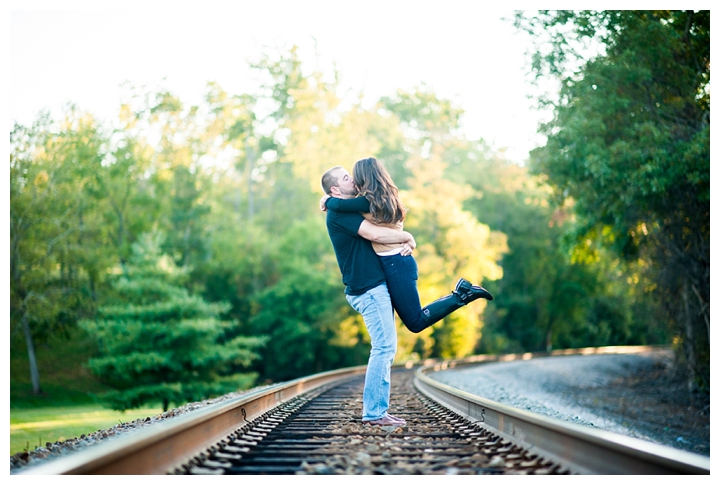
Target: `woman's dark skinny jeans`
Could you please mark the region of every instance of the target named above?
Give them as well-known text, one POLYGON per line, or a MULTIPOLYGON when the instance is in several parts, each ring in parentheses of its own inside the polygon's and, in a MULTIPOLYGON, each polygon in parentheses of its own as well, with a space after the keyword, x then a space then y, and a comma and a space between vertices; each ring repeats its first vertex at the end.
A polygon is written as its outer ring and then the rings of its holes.
POLYGON ((412 255, 404 256, 398 254, 379 257, 384 269, 388 289, 394 309, 408 330, 414 333, 418 333, 429 326, 423 316, 422 307, 417 289, 418 267, 415 259, 412 255))

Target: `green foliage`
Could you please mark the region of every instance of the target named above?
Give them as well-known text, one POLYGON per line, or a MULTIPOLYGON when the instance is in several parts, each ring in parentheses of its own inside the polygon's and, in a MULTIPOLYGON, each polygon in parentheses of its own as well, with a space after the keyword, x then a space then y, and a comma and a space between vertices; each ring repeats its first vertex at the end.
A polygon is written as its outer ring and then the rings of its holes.
POLYGON ((82 187, 92 183, 91 171, 99 162, 101 145, 104 141, 92 119, 67 119, 67 123, 76 123, 65 131, 54 131, 50 120, 43 116, 31 127, 16 126, 11 134, 10 177, 10 313, 12 322, 18 326, 22 320, 29 322, 34 337, 41 342, 54 332, 66 333, 74 324, 78 316, 91 312, 91 300, 99 273, 99 267, 108 262, 108 252, 97 246, 90 253, 84 250, 85 244, 97 245, 101 239, 93 197, 86 197, 82 187))
POLYGON ((233 324, 218 319, 228 306, 209 303, 173 283, 173 275, 179 270, 170 259, 160 257, 161 238, 146 236, 133 246, 134 256, 128 267, 128 276, 121 276, 114 285, 119 303, 100 307, 97 319, 81 321, 81 327, 98 340, 99 356, 89 360, 89 367, 102 381, 114 389, 103 396, 112 409, 120 410, 137 408, 145 404, 162 403, 166 410, 169 403, 180 404, 250 387, 257 377, 252 373, 233 373, 233 366, 248 367, 257 356, 256 351, 264 339, 243 337, 225 338, 233 324))
MULTIPOLYGON (((100 346, 91 366, 115 390, 107 396, 120 408, 147 402, 182 402, 250 385, 255 380, 270 382, 367 361, 369 342, 362 320, 346 303, 339 272, 318 205, 320 173, 334 164, 350 168, 359 157, 376 156, 387 165, 409 210, 405 227, 416 236, 421 300, 426 303, 447 294, 461 276, 488 287, 496 300, 474 302, 421 334, 407 333, 399 322, 398 358, 460 357, 478 350, 492 352, 538 350, 550 347, 666 342, 681 316, 658 319, 652 310, 680 294, 709 301, 705 285, 673 276, 710 257, 697 249, 710 240, 705 215, 709 199, 709 125, 703 121, 709 111, 709 89, 703 68, 707 54, 701 38, 708 35, 705 13, 560 12, 541 13, 528 24, 553 40, 538 50, 538 67, 551 65, 563 86, 555 120, 544 127, 549 144, 533 154, 532 171, 505 162, 481 140, 468 140, 459 134, 463 109, 424 85, 390 94, 370 108, 338 91, 338 73, 322 73, 303 64, 296 49, 266 55, 252 66, 262 83, 258 92, 230 93, 212 82, 202 103, 190 107, 168 90, 129 90, 112 129, 71 107, 59 122, 42 116, 32 127, 16 126, 11 135, 11 318, 13 333, 22 330, 29 349, 35 338, 39 353, 52 352, 42 344, 82 320, 100 346), (601 55, 590 60, 572 55, 579 46, 595 46, 601 55), (165 240, 148 244, 142 234, 164 232, 165 240)), ((57 375, 49 373, 48 389, 57 389, 57 375)), ((709 314, 709 305, 692 308, 696 315, 709 314)))
POLYGON ((537 65, 538 73, 555 73, 562 85, 553 120, 541 129, 548 138, 547 144, 532 153, 532 171, 546 177, 557 206, 566 205, 576 217, 567 236, 578 258, 599 258, 604 248, 630 262, 637 262, 643 276, 655 284, 656 299, 663 302, 658 317, 671 321, 684 344, 696 385, 709 387, 709 266, 710 236, 709 67, 709 11, 592 11, 584 12, 541 12, 530 32, 551 31, 557 40, 548 56, 537 65), (604 45, 604 52, 578 65, 567 65, 573 38, 589 38, 604 45), (563 26, 573 34, 560 33, 563 26))
POLYGON ((353 313, 344 298, 343 289, 330 243, 323 222, 319 217, 291 225, 272 251, 271 258, 278 266, 278 279, 253 297, 258 309, 249 323, 255 334, 268 336, 268 342, 262 363, 262 375, 271 375, 283 380, 342 367, 363 364, 370 347, 367 342, 359 347, 355 344, 361 331, 356 318, 356 324, 348 328, 338 324, 353 313))
MULTIPOLYGON (((453 177, 451 167, 458 157, 458 147, 468 143, 457 133, 463 110, 448 100, 440 98, 427 86, 422 85, 414 89, 398 91, 394 96, 381 98, 379 109, 389 121, 394 119, 405 140, 405 156, 392 156, 388 164, 399 187, 403 189, 400 195, 408 211, 405 228, 413 234, 418 245, 415 255, 420 271, 418 289, 423 303, 428 303, 449 293, 460 276, 478 284, 503 277, 498 263, 507 247, 504 235, 495 231, 464 209, 463 204, 472 193, 465 180, 453 177)), ((400 334, 401 355, 405 352, 416 357, 453 357, 470 355, 484 325, 482 315, 487 302, 479 301, 453 314, 422 334, 408 336, 400 334)))
MULTIPOLYGON (((626 281, 633 269, 606 255, 598 260, 574 262, 561 242, 567 214, 552 207, 547 202, 548 188, 542 185, 524 168, 498 158, 481 145, 470 145, 465 147, 457 146, 450 176, 467 183, 474 188, 474 194, 464 205, 480 220, 507 235, 508 250, 500 262, 503 272, 502 280, 488 282, 486 286, 496 297, 485 313, 485 323, 476 351, 487 353, 539 351, 555 348, 630 344, 645 339, 652 321, 642 312, 633 315, 633 302, 642 300, 642 294, 626 281)), ((667 337, 653 334, 654 343, 665 343, 667 337)))
POLYGON ((464 110, 448 101, 440 98, 427 86, 423 84, 411 91, 399 90, 394 96, 381 98, 380 105, 396 115, 399 119, 410 131, 410 136, 424 140, 440 141, 451 134, 460 127, 460 120, 464 110))

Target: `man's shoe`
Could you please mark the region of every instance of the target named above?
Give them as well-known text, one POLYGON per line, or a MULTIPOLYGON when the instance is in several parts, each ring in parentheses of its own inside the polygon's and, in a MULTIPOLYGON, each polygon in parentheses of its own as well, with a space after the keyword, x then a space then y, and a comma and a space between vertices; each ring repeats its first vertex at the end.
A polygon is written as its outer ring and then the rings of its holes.
POLYGON ((363 421, 363 424, 367 425, 378 426, 392 426, 397 427, 402 425, 387 415, 383 417, 376 420, 371 420, 363 421))
POLYGON ((493 300, 493 296, 485 289, 478 285, 473 285, 468 281, 463 278, 460 278, 456 285, 454 293, 456 294, 462 303, 466 304, 480 298, 484 298, 488 300, 493 300))
POLYGON ((397 417, 393 415, 387 414, 386 416, 392 420, 396 422, 400 425, 403 426, 407 424, 405 420, 401 418, 397 417))

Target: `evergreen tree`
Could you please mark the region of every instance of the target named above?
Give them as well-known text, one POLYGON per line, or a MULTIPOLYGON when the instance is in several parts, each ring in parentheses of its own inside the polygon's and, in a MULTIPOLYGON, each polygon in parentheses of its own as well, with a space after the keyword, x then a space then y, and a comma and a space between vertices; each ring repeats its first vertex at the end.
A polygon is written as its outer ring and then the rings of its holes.
POLYGON ((89 360, 90 370, 113 389, 103 396, 112 409, 121 410, 137 408, 144 404, 161 402, 165 411, 171 402, 177 405, 250 387, 255 383, 256 374, 239 371, 250 365, 258 356, 255 351, 265 342, 262 338, 229 337, 233 332, 234 323, 220 320, 220 315, 228 309, 226 304, 207 302, 200 297, 189 293, 181 284, 183 272, 176 267, 171 258, 161 253, 162 236, 156 234, 142 236, 133 246, 132 258, 128 265, 128 275, 119 277, 113 286, 117 294, 113 304, 100 307, 97 320, 85 320, 80 323, 82 327, 97 338, 100 355, 89 360))
POLYGON ((369 350, 369 338, 365 338, 365 328, 359 315, 345 301, 341 279, 323 220, 319 217, 296 222, 280 237, 276 246, 268 249, 271 253, 270 259, 276 268, 267 272, 275 275, 275 281, 269 282, 265 288, 255 293, 252 300, 258 310, 250 320, 248 331, 255 335, 270 337, 262 361, 257 363, 261 374, 277 380, 285 380, 323 371, 366 363, 369 350))

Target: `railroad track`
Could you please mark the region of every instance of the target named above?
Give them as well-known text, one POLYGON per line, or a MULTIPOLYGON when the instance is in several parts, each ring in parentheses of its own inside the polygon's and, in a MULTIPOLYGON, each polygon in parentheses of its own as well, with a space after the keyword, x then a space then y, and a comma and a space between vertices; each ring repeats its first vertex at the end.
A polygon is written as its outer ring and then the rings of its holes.
MULTIPOLYGON (((277 474, 474 474, 710 474, 709 458, 618 435, 547 418, 486 400, 449 387, 432 379, 433 372, 464 365, 477 365, 484 361, 552 355, 543 353, 496 357, 485 356, 455 361, 431 363, 420 367, 395 367, 392 378, 391 412, 407 420, 408 424, 401 428, 368 426, 360 423, 364 366, 324 373, 266 388, 186 414, 20 471, 16 474, 233 474, 246 475, 277 474)), ((631 349, 613 348, 617 353, 631 349)), ((571 353, 590 352, 582 349, 571 353)))

